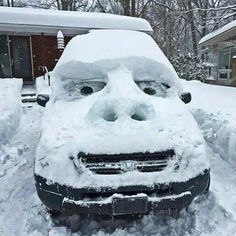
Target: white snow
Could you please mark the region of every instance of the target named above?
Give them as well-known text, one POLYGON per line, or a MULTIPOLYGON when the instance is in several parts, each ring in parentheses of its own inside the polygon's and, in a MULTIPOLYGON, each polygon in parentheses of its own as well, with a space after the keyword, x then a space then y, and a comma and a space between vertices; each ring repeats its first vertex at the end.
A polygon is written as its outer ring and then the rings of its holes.
POLYGON ((34 31, 43 32, 44 29, 50 30, 56 33, 61 29, 63 33, 65 32, 69 32, 70 29, 74 34, 91 29, 123 29, 136 30, 148 32, 152 32, 152 29, 150 25, 146 20, 139 18, 124 16, 100 13, 89 12, 67 11, 62 11, 52 10, 25 8, 4 7, 0 7, 0 28, 4 27, 6 31, 11 30, 11 27, 16 27, 14 28, 17 32, 20 30, 26 32, 22 30, 28 30, 28 28, 34 31))
POLYGON ((222 34, 228 31, 233 30, 236 26, 236 20, 233 21, 218 29, 214 31, 213 32, 206 35, 199 41, 199 45, 204 44, 205 42, 217 37, 222 34))
POLYGON ((235 167, 236 163, 236 103, 235 105, 236 97, 236 88, 212 85, 205 84, 198 81, 190 81, 188 82, 183 80, 183 85, 185 90, 190 91, 192 95, 192 102, 188 105, 202 130, 205 138, 210 146, 226 160, 233 164, 235 167))
MULTIPOLYGON (((36 79, 36 92, 37 96, 39 94, 46 94, 50 95, 52 91, 50 85, 49 87, 49 82, 47 76, 45 78, 42 76, 38 77, 36 79)), ((54 79, 52 78, 54 77, 50 77, 50 80, 54 79)))
MULTIPOLYGON (((1 154, 7 161, 11 161, 12 165, 5 166, 0 165, 1 169, 0 179, 1 183, 0 200, 0 229, 1 235, 8 236, 18 235, 23 236, 60 236, 101 235, 131 236, 154 235, 167 236, 165 235, 178 236, 230 236, 235 235, 236 227, 236 202, 235 198, 236 192, 236 171, 233 166, 223 159, 216 153, 209 150, 208 154, 211 164, 211 186, 209 195, 192 203, 188 209, 182 211, 179 218, 175 219, 157 214, 150 214, 139 220, 129 220, 125 219, 117 220, 97 220, 85 217, 74 216, 67 219, 60 219, 52 220, 39 200, 36 193, 33 177, 34 159, 33 158, 40 133, 40 126, 41 112, 40 107, 34 107, 24 113, 19 127, 16 131, 12 138, 5 146, 0 148, 1 154)), ((185 91, 189 90, 194 94, 192 104, 188 105, 195 110, 202 107, 208 116, 203 113, 199 113, 199 117, 203 114, 203 121, 207 122, 213 112, 222 109, 221 116, 216 116, 216 120, 234 116, 235 109, 228 104, 229 101, 235 101, 234 93, 232 88, 219 86, 207 85, 197 82, 187 82, 183 81, 185 91), (220 101, 220 107, 217 109, 217 103, 212 101, 220 101), (207 97, 207 91, 211 96, 207 97), (201 96, 207 98, 201 100, 201 96), (228 115, 223 114, 227 111, 228 115)), ((201 125, 204 133, 204 125, 201 125)))
POLYGON ((1 79, 0 77, 0 145, 8 139, 13 133, 17 127, 20 121, 22 113, 21 96, 22 80, 20 79, 1 79))
POLYGON ((206 80, 211 81, 215 81, 216 79, 212 76, 208 76, 210 77, 206 77, 206 80))
POLYGON ((94 78, 103 77, 103 74, 110 70, 119 66, 127 66, 136 72, 136 76, 143 76, 141 80, 146 79, 150 79, 150 76, 155 76, 159 77, 163 75, 173 82, 179 83, 175 81, 178 77, 171 64, 157 45, 150 35, 140 32, 131 31, 125 30, 91 30, 88 34, 76 36, 69 42, 55 68, 53 72, 67 78, 69 77, 81 79, 82 78, 94 78), (158 68, 155 71, 154 62, 158 68), (74 66, 76 63, 76 69, 72 67, 74 66), (149 68, 149 73, 146 72, 149 68))

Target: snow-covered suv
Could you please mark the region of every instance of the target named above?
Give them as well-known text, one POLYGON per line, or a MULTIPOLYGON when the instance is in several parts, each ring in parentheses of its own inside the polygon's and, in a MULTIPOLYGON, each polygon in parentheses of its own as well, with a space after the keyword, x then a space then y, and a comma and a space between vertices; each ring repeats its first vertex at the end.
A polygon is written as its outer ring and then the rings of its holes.
MULTIPOLYGON (((35 167, 35 179, 38 196, 45 205, 52 210, 62 212, 67 215, 80 213, 116 215, 135 214, 144 214, 152 210, 167 211, 173 210, 177 211, 189 205, 191 201, 208 190, 210 181, 209 164, 206 155, 205 142, 195 121, 185 105, 191 98, 189 93, 182 93, 181 84, 175 70, 151 37, 144 33, 132 31, 116 30, 94 30, 87 34, 74 37, 66 47, 52 74, 52 93, 46 107, 42 122, 42 131, 36 154, 35 167)), ((42 95, 38 99, 41 105, 46 101, 42 95)))

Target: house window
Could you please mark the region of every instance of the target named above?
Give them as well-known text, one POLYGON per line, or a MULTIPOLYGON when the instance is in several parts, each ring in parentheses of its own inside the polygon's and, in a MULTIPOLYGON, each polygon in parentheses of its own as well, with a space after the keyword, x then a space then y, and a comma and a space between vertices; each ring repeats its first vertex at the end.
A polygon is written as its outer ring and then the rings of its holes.
POLYGON ((10 62, 9 54, 8 39, 6 35, 0 35, 0 78, 9 78, 11 77, 10 62))
POLYGON ((227 42, 228 45, 224 47, 221 47, 219 51, 219 66, 218 75, 219 79, 225 80, 229 80, 231 78, 232 68, 232 57, 236 55, 236 45, 230 42, 227 42))
POLYGON ((230 69, 230 47, 222 47, 224 48, 220 48, 219 55, 219 69, 230 69))
POLYGON ((219 69, 232 69, 231 67, 231 63, 232 57, 236 55, 236 45, 235 45, 231 43, 230 44, 232 45, 220 48, 219 53, 219 69))

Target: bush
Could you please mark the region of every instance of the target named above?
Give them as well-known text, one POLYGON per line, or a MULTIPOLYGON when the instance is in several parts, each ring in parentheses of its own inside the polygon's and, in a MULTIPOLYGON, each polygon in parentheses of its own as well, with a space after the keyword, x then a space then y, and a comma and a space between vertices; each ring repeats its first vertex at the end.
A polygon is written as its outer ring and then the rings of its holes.
POLYGON ((194 60, 194 56, 190 54, 179 54, 177 57, 173 58, 170 59, 170 60, 176 71, 178 75, 181 79, 190 80, 197 80, 204 81, 204 80, 207 76, 207 67, 201 63, 199 58, 195 59, 194 60))

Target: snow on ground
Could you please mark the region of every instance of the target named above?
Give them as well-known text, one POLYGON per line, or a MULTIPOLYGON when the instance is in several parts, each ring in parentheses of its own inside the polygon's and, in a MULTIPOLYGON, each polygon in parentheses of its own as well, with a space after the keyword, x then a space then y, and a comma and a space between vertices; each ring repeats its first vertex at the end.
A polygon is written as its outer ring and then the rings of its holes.
POLYGON ((219 86, 211 85, 202 83, 198 81, 182 81, 185 91, 190 91, 192 95, 192 102, 188 105, 192 112, 200 127, 203 131, 204 136, 209 145, 226 160, 230 162, 234 166, 236 166, 236 103, 235 105, 236 97, 236 88, 219 86))
MULTIPOLYGON (((202 235, 206 236, 228 236, 235 235, 236 227, 236 201, 234 196, 236 195, 236 171, 227 159, 221 159, 223 158, 209 147, 208 153, 211 164, 211 176, 212 176, 210 193, 207 197, 203 197, 192 204, 187 211, 183 210, 178 219, 150 214, 138 220, 102 221, 86 218, 71 217, 62 223, 62 219, 52 220, 49 216, 37 197, 35 190, 33 178, 33 167, 35 150, 40 134, 40 125, 43 108, 37 106, 30 109, 25 109, 21 122, 14 136, 5 144, 0 147, 1 152, 7 157, 6 160, 13 160, 14 165, 4 170, 1 170, 0 180, 0 235, 9 236, 17 235, 24 236, 28 235, 39 236, 50 235, 48 236, 89 235, 145 235, 198 236, 202 235), (72 233, 71 228, 77 232, 72 233)), ((194 98, 190 107, 195 114, 198 105, 201 110, 199 117, 204 114, 205 122, 215 114, 217 119, 227 119, 228 123, 231 121, 229 117, 234 117, 234 109, 227 103, 234 99, 235 92, 230 88, 202 84, 195 82, 184 82, 184 89, 192 92, 194 98), (220 115, 215 111, 221 107, 216 105, 214 110, 211 104, 219 98, 220 93, 220 102, 225 110, 220 115), (204 92, 211 95, 211 100, 203 100, 204 92), (228 115, 226 115, 226 107, 228 107, 228 115), (205 101, 204 105, 201 101, 205 101)), ((213 148, 216 146, 213 139, 211 144, 213 148)), ((206 126, 200 125, 204 133, 206 126)))
POLYGON ((17 127, 21 118, 21 96, 22 80, 20 79, 2 79, 0 78, 0 130, 0 144, 6 141, 17 127))

